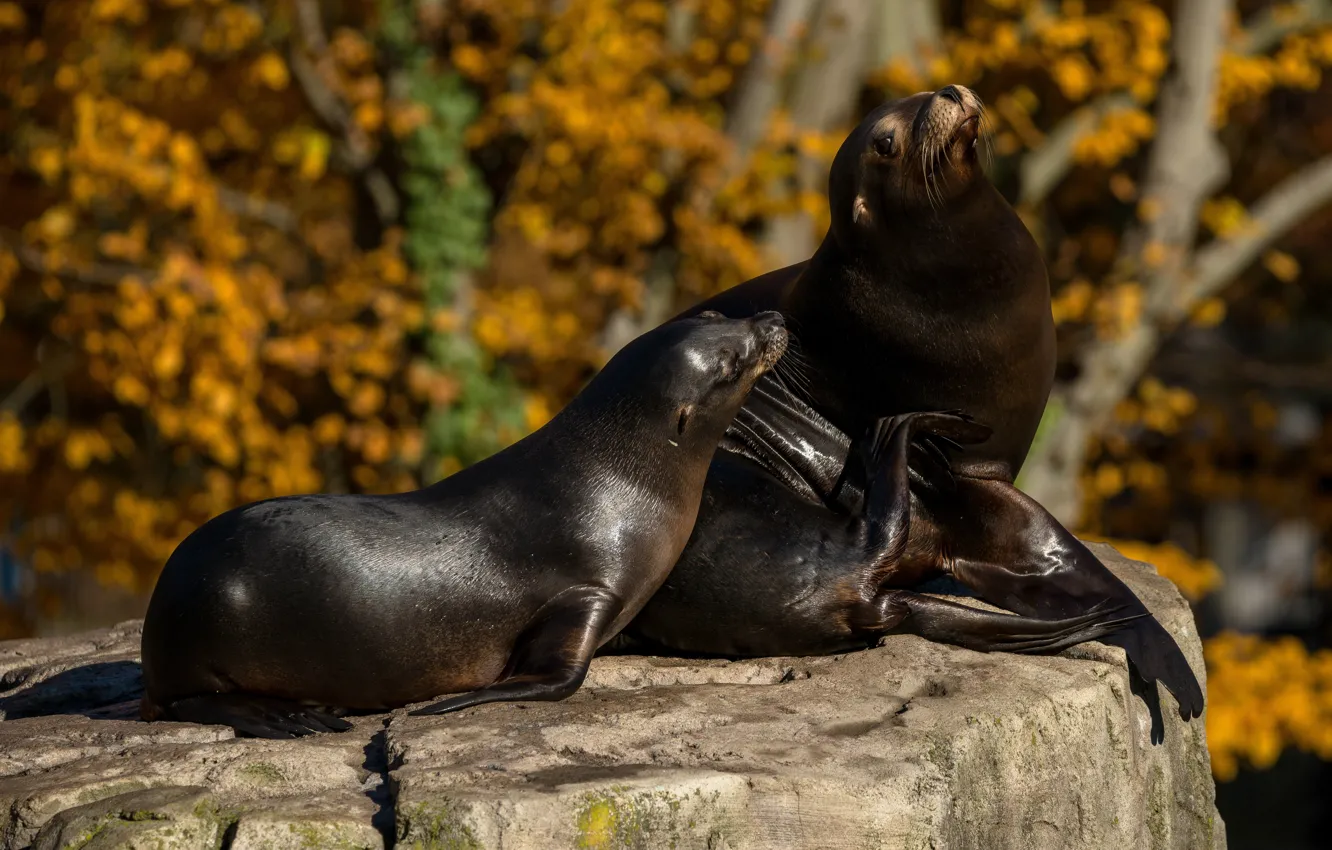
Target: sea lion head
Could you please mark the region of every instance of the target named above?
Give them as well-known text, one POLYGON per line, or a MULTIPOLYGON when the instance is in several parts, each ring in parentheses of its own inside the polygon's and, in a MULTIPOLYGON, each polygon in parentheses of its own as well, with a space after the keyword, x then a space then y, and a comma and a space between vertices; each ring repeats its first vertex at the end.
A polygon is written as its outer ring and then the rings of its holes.
POLYGON ((705 311, 690 318, 671 323, 664 327, 673 328, 674 336, 659 359, 656 371, 663 388, 667 408, 672 411, 668 417, 672 442, 680 443, 684 441, 715 445, 739 410, 756 381, 781 358, 786 350, 788 335, 782 315, 774 311, 763 312, 747 319, 730 319, 715 311, 705 311))
POLYGON ((636 440, 650 436, 664 447, 694 447, 709 457, 759 377, 776 363, 785 351, 788 337, 783 317, 778 312, 765 312, 746 319, 729 319, 712 310, 688 318, 669 322, 638 337, 614 356, 579 398, 594 400, 602 410, 631 410, 640 426, 635 428, 636 440))
POLYGON ((885 220, 939 213, 979 180, 985 180, 978 155, 984 110, 980 97, 964 86, 950 85, 933 92, 922 92, 882 105, 867 116, 847 138, 834 157, 829 188, 834 234, 840 239, 869 231, 885 220))

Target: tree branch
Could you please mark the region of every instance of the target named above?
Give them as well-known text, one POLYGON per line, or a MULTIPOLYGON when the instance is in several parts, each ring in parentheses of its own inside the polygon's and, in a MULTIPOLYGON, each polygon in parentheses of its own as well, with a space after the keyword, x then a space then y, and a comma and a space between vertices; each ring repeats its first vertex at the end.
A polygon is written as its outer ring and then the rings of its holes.
POLYGON ((1175 70, 1163 85, 1156 109, 1157 136, 1150 153, 1143 193, 1146 220, 1123 237, 1117 272, 1138 278, 1144 290, 1144 316, 1122 338, 1094 340, 1081 352, 1079 376, 1068 387, 1052 396, 1051 407, 1058 415, 1032 449, 1023 477, 1023 488, 1065 524, 1076 520, 1080 507, 1079 478, 1091 436, 1103 430, 1117 403, 1126 396, 1159 347, 1162 331, 1160 321, 1189 261, 1202 201, 1227 178, 1228 164, 1211 124, 1219 62, 1231 0, 1180 0, 1173 27, 1172 57, 1175 70))
POLYGON ((348 169, 361 179, 372 202, 381 225, 388 226, 398 219, 400 201, 391 181, 375 163, 376 152, 370 140, 354 119, 340 98, 324 80, 320 68, 328 63, 328 41, 319 10, 318 0, 296 0, 298 26, 304 47, 315 59, 309 59, 294 44, 289 53, 290 67, 307 100, 322 122, 337 135, 335 152, 348 169))
POLYGON ((255 196, 224 186, 218 185, 216 191, 219 203, 226 209, 234 214, 262 222, 276 229, 293 234, 297 231, 297 217, 291 209, 270 200, 255 196))
POLYGON ((49 262, 38 249, 25 244, 19 239, 0 234, 0 244, 12 252, 21 266, 33 273, 66 279, 83 285, 100 286, 118 286, 126 277, 136 277, 145 282, 150 282, 156 278, 156 273, 150 269, 129 265, 96 263, 82 264, 57 264, 49 262))
MULTIPOLYGON (((1056 125, 1042 144, 1026 153, 1019 167, 1021 188, 1018 203, 1029 208, 1039 206, 1067 175, 1073 166, 1073 151, 1076 143, 1106 115, 1118 110, 1131 107, 1136 101, 1126 92, 1115 92, 1104 95, 1072 113, 1056 125)), ((1291 34, 1332 20, 1332 0, 1301 0, 1278 12, 1269 9, 1255 16, 1247 27, 1242 41, 1234 51, 1241 55, 1256 55, 1266 53, 1291 34)))
MULTIPOLYGON (((815 0, 777 0, 770 10, 765 38, 759 51, 755 53, 738 85, 735 103, 727 119, 726 131, 732 145, 715 185, 696 194, 689 202, 703 208, 710 207, 717 191, 743 171, 754 149, 760 142, 782 97, 782 81, 789 61, 816 7, 815 0)), ((645 289, 642 307, 638 312, 623 306, 614 310, 604 326, 600 340, 601 348, 611 356, 637 336, 668 318, 674 306, 677 252, 664 247, 658 249, 644 278, 645 289)), ((687 21, 680 20, 672 28, 671 49, 685 50, 690 34, 687 21)), ((672 14, 683 17, 682 7, 675 7, 672 14)))
POLYGON ((735 103, 725 128, 734 145, 726 171, 729 178, 740 170, 767 128, 773 113, 781 101, 781 80, 796 45, 808 24, 816 5, 814 0, 777 0, 770 10, 767 32, 762 45, 749 64, 738 86, 735 103))
POLYGON ((1118 110, 1130 108, 1136 101, 1124 91, 1106 95, 1075 111, 1055 126, 1041 145, 1032 149, 1023 157, 1019 167, 1020 180, 1019 205, 1030 207, 1039 206, 1067 175, 1073 166, 1073 152, 1077 142, 1089 132, 1094 130, 1103 117, 1118 110))
MULTIPOLYGON (((870 23, 873 4, 856 0, 826 0, 821 4, 811 42, 812 60, 802 66, 793 86, 791 115, 794 125, 803 130, 827 132, 849 121, 861 88, 869 54, 870 23)), ((808 213, 800 212, 778 217, 769 222, 763 237, 764 249, 777 267, 784 266, 807 259, 818 245, 808 213)), ((801 155, 796 167, 798 187, 805 192, 814 189, 828 175, 824 164, 801 155)))
POLYGON ((1289 35, 1313 25, 1325 23, 1332 19, 1332 0, 1296 0, 1288 3, 1270 7, 1255 15, 1245 27, 1243 40, 1237 51, 1242 55, 1255 55, 1265 53, 1278 45, 1289 35))
POLYGON ((1249 221, 1240 233, 1231 238, 1216 240, 1198 251, 1185 290, 1188 295, 1180 309, 1185 309, 1215 294, 1246 269, 1265 249, 1322 206, 1332 202, 1332 154, 1302 169, 1284 180, 1251 206, 1249 221))

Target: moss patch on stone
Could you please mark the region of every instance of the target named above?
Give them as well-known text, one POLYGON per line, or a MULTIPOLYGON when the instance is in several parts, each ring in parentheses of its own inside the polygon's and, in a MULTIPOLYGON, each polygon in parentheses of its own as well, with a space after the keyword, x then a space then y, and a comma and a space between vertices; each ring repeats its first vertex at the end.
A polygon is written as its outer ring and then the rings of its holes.
POLYGON ((436 800, 397 809, 397 847, 412 850, 482 850, 482 846, 465 817, 465 809, 456 801, 443 797, 436 800))
POLYGON ((718 822, 725 819, 718 804, 720 791, 705 795, 697 789, 690 795, 682 796, 663 791, 635 791, 625 786, 613 786, 605 791, 586 795, 576 815, 577 845, 578 850, 639 850, 677 848, 683 839, 697 832, 700 826, 707 830, 709 847, 725 839, 718 822))
POLYGON ((278 784, 286 781, 286 777, 280 769, 271 763, 261 761, 244 765, 238 770, 241 775, 257 783, 266 784, 278 784))
POLYGON ((214 850, 221 850, 226 843, 227 834, 238 822, 240 818, 240 811, 220 806, 217 802, 211 799, 206 799, 199 802, 193 809, 193 814, 202 821, 205 826, 205 832, 211 831, 213 835, 212 843, 214 850))
POLYGON ((334 824, 315 825, 308 823, 293 823, 288 824, 288 829, 300 842, 300 847, 313 848, 326 848, 326 850, 369 850, 369 845, 350 837, 345 827, 334 824))
POLYGON ((80 850, 92 842, 105 828, 107 824, 107 820, 101 820, 84 833, 77 838, 68 845, 69 850, 80 850))
POLYGON ((1170 790, 1165 780, 1164 772, 1160 765, 1154 765, 1151 770, 1147 791, 1147 826, 1153 850, 1168 848, 1169 830, 1168 818, 1172 801, 1169 797, 1170 790))

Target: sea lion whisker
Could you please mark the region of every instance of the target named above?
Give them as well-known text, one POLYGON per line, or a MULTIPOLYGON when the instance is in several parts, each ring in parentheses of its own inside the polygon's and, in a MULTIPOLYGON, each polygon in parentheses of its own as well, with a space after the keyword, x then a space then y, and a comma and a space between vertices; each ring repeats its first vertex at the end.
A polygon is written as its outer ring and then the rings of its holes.
MULTIPOLYGON (((787 355, 778 363, 778 370, 784 375, 788 376, 796 386, 806 393, 811 389, 810 373, 810 367, 798 344, 788 341, 787 355)), ((788 335, 788 340, 792 339, 788 335)))
POLYGON ((929 170, 929 147, 925 144, 920 145, 922 182, 926 199, 931 211, 937 211, 937 207, 933 195, 929 170))
MULTIPOLYGON (((809 395, 811 386, 807 377, 793 371, 786 371, 791 369, 791 365, 780 361, 773 370, 775 376, 786 386, 787 381, 801 392, 791 392, 792 396, 798 398, 802 395, 809 395)), ((790 391, 789 386, 786 387, 790 391)))
POLYGON ((931 141, 927 165, 925 170, 926 176, 927 193, 932 211, 937 212, 942 208, 942 198, 937 181, 938 161, 937 163, 938 150, 931 141))
POLYGON ((782 374, 780 361, 773 369, 772 372, 773 379, 777 386, 790 398, 798 401, 799 397, 793 389, 789 385, 786 378, 782 374))
POLYGON ((994 122, 990 113, 982 103, 978 105, 979 121, 978 132, 985 142, 982 147, 983 157, 983 166, 987 171, 992 170, 995 161, 994 146, 994 122))

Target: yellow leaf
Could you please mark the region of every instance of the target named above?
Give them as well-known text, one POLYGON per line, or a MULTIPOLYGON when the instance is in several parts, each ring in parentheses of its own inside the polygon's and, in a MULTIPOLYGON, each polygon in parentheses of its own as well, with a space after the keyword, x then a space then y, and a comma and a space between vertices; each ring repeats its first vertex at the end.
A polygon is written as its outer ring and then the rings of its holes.
POLYGON ((37 222, 38 231, 43 239, 50 243, 65 241, 73 232, 75 227, 75 217, 67 206, 55 206, 48 209, 37 222))
POLYGON ((1300 264, 1292 255, 1276 250, 1272 250, 1265 253, 1263 257, 1263 264, 1273 275, 1283 282, 1292 283, 1297 279, 1300 273, 1300 264))
POLYGON ((1167 256, 1167 249, 1165 245, 1158 241, 1150 241, 1144 246, 1142 254, 1143 260, 1148 267, 1153 268, 1160 266, 1165 260, 1167 256))
POLYGON ((26 16, 17 3, 3 1, 0 5, 0 31, 9 30, 22 30, 26 25, 26 16))
POLYGON ((254 78, 267 87, 276 91, 283 91, 289 85, 289 73, 286 63, 275 51, 267 51, 254 62, 251 70, 254 78))
POLYGON ((1112 176, 1110 182, 1110 188, 1115 197, 1122 202, 1128 202, 1133 200, 1136 196, 1137 192, 1137 188, 1133 180, 1126 174, 1119 172, 1112 176))
POLYGON ((63 167, 63 156, 60 150, 54 147, 42 147, 33 151, 30 157, 30 162, 34 170, 38 172, 47 183, 54 183, 61 174, 63 167))
POLYGON ((1077 102, 1083 100, 1089 92, 1095 79, 1094 71, 1082 57, 1077 55, 1068 55, 1058 60, 1051 71, 1052 76, 1064 95, 1070 100, 1077 102))
POLYGON ((176 345, 163 345, 153 362, 154 373, 159 379, 166 380, 176 377, 180 372, 183 362, 181 348, 176 345))
POLYGON ((1244 206, 1234 197, 1211 198, 1204 203, 1200 211, 1200 219, 1204 226, 1220 237, 1224 238, 1235 234, 1242 230, 1248 222, 1248 213, 1244 206))
POLYGON ((1199 304, 1192 313, 1192 323, 1201 327, 1212 327, 1217 325, 1226 317, 1226 303, 1218 298, 1209 298, 1199 304))
POLYGON ((1150 222, 1156 219, 1160 215, 1161 209, 1160 201, 1154 198, 1145 197, 1138 203, 1137 214, 1140 220, 1144 222, 1150 222))
POLYGON ((304 179, 311 182, 318 180, 325 172, 329 155, 331 150, 331 141, 327 135, 317 132, 310 132, 305 135, 301 151, 301 157, 298 169, 300 176, 304 179))
POLYGON ((549 405, 543 396, 535 394, 528 396, 524 404, 524 411, 525 425, 529 431, 534 431, 546 424, 552 415, 549 405))
POLYGON ((1107 498, 1116 495, 1124 489, 1125 483, 1123 469, 1116 465, 1106 463, 1100 465, 1096 471, 1094 480, 1096 492, 1103 497, 1107 498))

